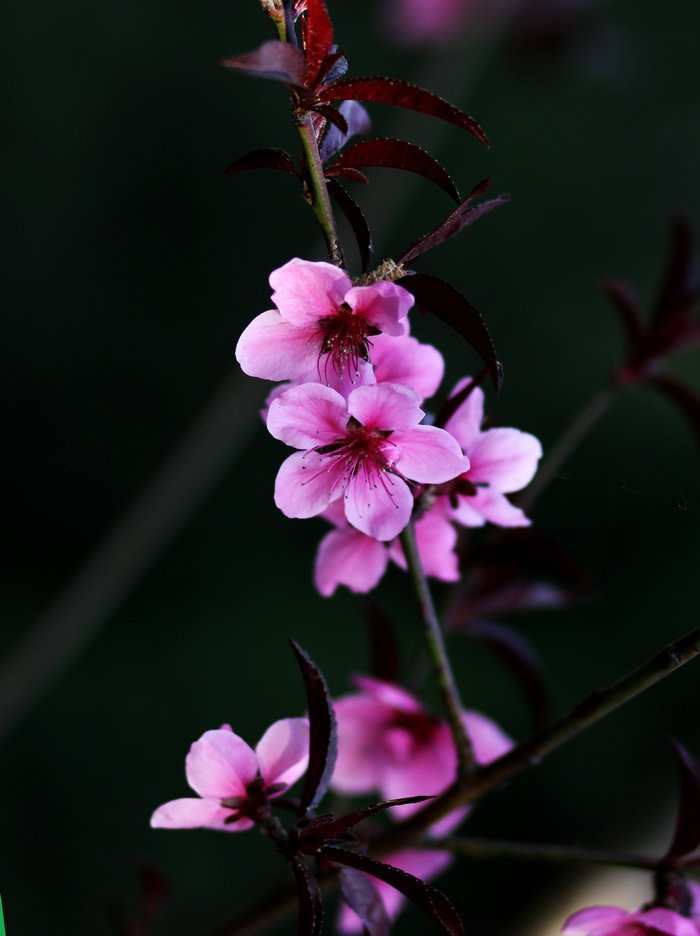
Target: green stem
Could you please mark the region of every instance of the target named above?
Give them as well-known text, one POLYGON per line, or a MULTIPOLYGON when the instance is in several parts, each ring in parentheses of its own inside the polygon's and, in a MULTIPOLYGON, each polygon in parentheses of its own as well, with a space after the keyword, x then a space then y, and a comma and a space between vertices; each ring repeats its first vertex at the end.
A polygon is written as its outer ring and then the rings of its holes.
POLYGON ((446 716, 448 720, 457 751, 457 782, 460 786, 473 774, 476 764, 473 749, 464 724, 462 704, 446 651, 442 633, 418 551, 414 524, 411 520, 399 537, 418 604, 422 622, 424 639, 433 667, 446 716))
POLYGON ((327 245, 330 262, 345 268, 345 262, 339 238, 314 131, 310 113, 295 114, 295 124, 301 140, 306 160, 309 177, 309 187, 308 196, 310 205, 321 228, 327 245))
POLYGON ((660 863, 659 859, 644 856, 589 850, 576 847, 488 840, 475 838, 448 838, 426 841, 420 845, 420 849, 448 851, 465 858, 484 859, 534 861, 558 865, 567 864, 591 864, 622 867, 650 871, 656 870, 660 863))
POLYGON ((376 838, 371 854, 379 855, 397 851, 411 843, 430 826, 452 811, 475 801, 529 767, 535 766, 548 754, 634 697, 700 654, 700 629, 696 629, 675 642, 670 644, 645 663, 605 689, 593 691, 569 712, 549 726, 512 748, 508 753, 487 765, 478 768, 466 782, 455 782, 443 793, 399 826, 393 827, 376 838))

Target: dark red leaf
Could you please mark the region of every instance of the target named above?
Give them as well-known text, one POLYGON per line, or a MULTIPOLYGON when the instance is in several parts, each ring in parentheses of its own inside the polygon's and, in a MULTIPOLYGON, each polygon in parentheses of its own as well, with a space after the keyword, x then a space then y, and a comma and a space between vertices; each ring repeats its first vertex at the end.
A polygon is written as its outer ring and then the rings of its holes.
POLYGON ((360 171, 349 167, 337 169, 333 166, 324 171, 326 179, 333 178, 343 178, 349 181, 359 182, 364 184, 368 183, 367 177, 360 171))
POLYGON ((680 382, 672 378, 660 376, 656 376, 648 379, 647 383, 661 392, 676 406, 689 424, 700 446, 700 397, 693 391, 680 382))
POLYGON ((629 286, 623 282, 610 277, 601 277, 600 282, 601 287, 616 307, 626 335, 628 346, 633 349, 642 337, 644 330, 644 325, 640 312, 637 298, 629 286))
POLYGON ((300 176, 291 158, 284 150, 276 148, 261 148, 250 152, 236 160, 223 171, 227 174, 234 174, 255 169, 276 169, 300 176))
POLYGON ((323 63, 332 46, 333 40, 333 27, 324 0, 307 0, 306 27, 304 34, 306 69, 306 85, 310 88, 318 77, 323 63))
POLYGON ((299 910, 297 930, 297 936, 320 936, 323 920, 323 910, 322 897, 319 885, 315 878, 304 864, 297 860, 293 860, 292 865, 297 891, 299 906, 299 910))
POLYGON ((312 108, 315 112, 321 115, 332 124, 336 126, 344 136, 348 134, 348 124, 342 113, 336 108, 331 105, 321 104, 312 108))
POLYGON ((497 392, 502 384, 502 366, 497 359, 491 337, 480 313, 458 289, 436 276, 425 274, 412 274, 401 279, 401 286, 413 294, 418 305, 425 311, 435 315, 447 324, 465 339, 480 356, 488 369, 497 392))
POLYGON ((692 232, 687 218, 681 216, 673 220, 672 229, 671 247, 659 294, 655 303, 651 327, 657 326, 669 318, 683 318, 697 295, 698 287, 697 272, 695 268, 692 247, 692 232))
POLYGON ((676 739, 671 739, 676 760, 679 782, 679 801, 675 832, 665 858, 674 861, 692 853, 700 846, 700 766, 685 748, 676 739))
POLYGON ((528 642, 520 635, 504 625, 481 620, 471 620, 454 628, 485 646, 504 665, 520 688, 530 708, 533 727, 536 730, 549 722, 549 695, 541 662, 528 642))
POLYGON ((313 808, 320 802, 326 791, 332 775, 337 755, 337 727, 331 698, 324 679, 319 669, 309 656, 294 640, 289 640, 300 668, 305 685, 309 715, 310 730, 309 745, 309 764, 300 801, 300 808, 305 811, 313 808))
POLYGON ((360 255, 363 272, 367 270, 372 254, 372 246, 371 233, 365 217, 359 206, 338 181, 328 178, 327 183, 328 191, 342 210, 354 234, 360 255))
POLYGON ((265 43, 256 50, 240 56, 230 57, 223 60, 221 64, 227 68, 256 77, 278 81, 299 88, 303 88, 306 71, 306 64, 303 54, 289 43, 276 40, 272 40, 265 43))
POLYGON ((471 202, 481 193, 479 189, 483 186, 482 192, 488 185, 490 180, 485 180, 439 225, 431 231, 419 238, 396 258, 396 263, 401 263, 405 266, 412 264, 418 257, 456 235, 486 214, 509 201, 509 196, 505 194, 474 207, 470 207, 471 202))
POLYGON ((405 798, 394 799, 362 807, 340 818, 331 818, 327 815, 311 820, 299 834, 299 843, 311 844, 314 849, 323 842, 328 842, 342 837, 361 822, 373 815, 399 805, 403 805, 424 802, 433 796, 413 796, 405 798))
POLYGON ((445 120, 471 133, 488 146, 487 137, 477 123, 466 113, 434 94, 408 82, 382 77, 343 79, 331 85, 324 85, 318 93, 323 100, 355 100, 388 104, 419 112, 445 120))
POLYGON ((411 874, 379 861, 344 849, 332 846, 326 846, 320 850, 322 856, 335 862, 364 872, 383 881, 396 889, 424 911, 450 936, 464 936, 464 929, 460 919, 451 903, 440 891, 411 874))
POLYGON ((348 149, 335 161, 334 168, 351 167, 355 168, 378 167, 399 169, 416 173, 435 183, 454 199, 459 202, 459 192, 449 175, 439 163, 423 149, 405 141, 395 139, 379 138, 359 142, 348 149))
POLYGON ((348 63, 342 51, 335 51, 325 57, 319 73, 318 80, 327 83, 334 82, 343 76, 348 70, 348 63))
POLYGON ((320 146, 320 154, 321 160, 324 164, 342 148, 350 137, 356 134, 366 134, 370 132, 371 126, 368 114, 362 105, 354 101, 343 101, 338 109, 347 122, 348 129, 346 133, 342 133, 335 127, 330 126, 320 146))
POLYGON ((340 874, 340 884, 343 897, 348 906, 357 914, 368 936, 389 936, 390 930, 390 921, 385 907, 376 887, 368 875, 350 868, 342 868, 340 874))

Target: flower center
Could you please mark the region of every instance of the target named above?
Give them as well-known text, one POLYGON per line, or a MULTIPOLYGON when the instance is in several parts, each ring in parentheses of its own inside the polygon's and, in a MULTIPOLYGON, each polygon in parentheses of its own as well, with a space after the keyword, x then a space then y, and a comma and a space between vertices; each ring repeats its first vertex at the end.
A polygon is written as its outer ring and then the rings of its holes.
POLYGON ((354 314, 352 309, 344 302, 335 313, 319 320, 318 325, 321 336, 321 347, 318 366, 319 376, 327 377, 329 366, 342 378, 349 366, 352 375, 359 376, 359 360, 369 362, 371 343, 367 337, 380 333, 377 328, 368 324, 362 316, 354 314), (321 357, 325 357, 322 376, 321 357))

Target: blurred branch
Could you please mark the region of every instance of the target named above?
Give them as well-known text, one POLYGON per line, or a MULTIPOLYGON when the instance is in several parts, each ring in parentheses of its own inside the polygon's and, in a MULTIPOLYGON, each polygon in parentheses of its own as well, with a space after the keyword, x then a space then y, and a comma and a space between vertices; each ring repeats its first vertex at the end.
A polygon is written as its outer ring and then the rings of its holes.
POLYGON ((4 662, 0 674, 0 740, 8 734, 26 710, 50 685, 73 660, 120 603, 129 593, 199 505, 206 494, 245 445, 256 424, 255 416, 260 405, 259 394, 246 375, 237 373, 227 378, 157 474, 53 606, 34 626, 4 662))
POLYGON ((564 846, 535 843, 523 843, 472 838, 453 837, 455 838, 435 839, 421 843, 420 848, 430 850, 449 851, 460 857, 479 859, 516 860, 533 861, 557 865, 568 864, 592 864, 649 870, 656 870, 660 863, 660 859, 652 857, 584 849, 576 846, 564 846))

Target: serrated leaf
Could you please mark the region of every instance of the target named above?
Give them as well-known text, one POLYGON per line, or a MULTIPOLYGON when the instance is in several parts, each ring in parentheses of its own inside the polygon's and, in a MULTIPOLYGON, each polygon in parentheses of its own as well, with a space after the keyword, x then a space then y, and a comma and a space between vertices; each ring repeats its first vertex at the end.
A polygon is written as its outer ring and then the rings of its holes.
POLYGON ((243 55, 225 58, 221 64, 225 67, 238 72, 261 78, 282 82, 297 88, 303 88, 306 71, 306 62, 302 53, 289 43, 271 39, 252 52, 243 55))
POLYGON ((342 895, 349 907, 356 913, 362 924, 367 936, 389 936, 390 930, 390 923, 387 911, 376 887, 368 875, 351 868, 342 868, 339 876, 342 895))
POLYGON ((308 824, 299 834, 299 843, 313 843, 314 848, 318 846, 320 837, 322 842, 328 842, 342 837, 357 825, 371 816, 396 806, 425 802, 434 797, 421 795, 384 801, 359 808, 344 816, 337 818, 321 817, 317 820, 311 820, 308 824))
POLYGON ((676 739, 671 739, 675 757, 679 783, 679 800, 676 824, 672 842, 664 858, 674 861, 692 853, 700 846, 700 766, 686 749, 676 739))
POLYGON ((433 93, 408 82, 384 77, 343 79, 320 89, 319 96, 324 100, 355 100, 387 104, 415 111, 442 119, 472 134, 488 147, 488 141, 484 132, 472 117, 433 93))
POLYGON ((624 282, 611 277, 601 277, 600 282, 601 287, 617 310, 626 335, 628 346, 632 348, 637 344, 644 334, 644 326, 637 299, 631 288, 624 282))
POLYGON ((436 184, 455 200, 459 202, 459 193, 453 181, 441 165, 422 148, 403 140, 384 138, 378 138, 357 143, 345 151, 334 163, 333 169, 349 167, 357 168, 378 167, 398 169, 415 173, 420 175, 436 184))
POLYGON ((297 936, 317 936, 321 933, 323 920, 323 910, 322 897, 319 885, 315 878, 304 864, 297 860, 293 860, 292 865, 297 891, 299 906, 299 910, 297 930, 297 936))
POLYGON ((313 107, 314 111, 322 116, 332 124, 336 126, 341 133, 345 135, 348 133, 348 125, 346 119, 339 110, 331 105, 324 104, 320 104, 313 107))
POLYGON ((358 182, 362 184, 367 184, 369 180, 363 173, 356 169, 348 167, 336 170, 334 166, 333 166, 324 171, 325 179, 336 178, 342 178, 351 181, 358 182))
POLYGON ((355 101, 343 101, 337 109, 347 122, 347 132, 341 133, 339 129, 333 126, 329 128, 320 146, 320 155, 322 163, 326 162, 339 151, 354 134, 366 134, 370 132, 371 126, 369 116, 364 107, 355 101))
POLYGON ((427 274, 412 274, 401 279, 401 286, 413 294, 418 305, 426 311, 438 317, 463 337, 480 356, 487 368, 497 391, 499 390, 502 382, 502 366, 497 359, 491 337, 480 313, 459 290, 445 281, 435 276, 427 274))
POLYGON ((300 806, 303 811, 314 808, 326 793, 333 772, 337 755, 337 727, 331 698, 323 676, 320 670, 307 654, 294 640, 289 640, 301 671, 306 691, 310 725, 309 742, 309 763, 300 800, 300 806))
POLYGON ((483 180, 470 194, 441 224, 415 241, 396 258, 396 262, 407 266, 412 264, 421 255, 456 235, 494 209, 508 203, 510 197, 505 194, 474 207, 470 207, 473 200, 488 187, 490 180, 483 180))
POLYGON ((533 727, 536 730, 548 723, 550 706, 549 695, 541 662, 529 643, 519 634, 504 625, 482 620, 470 620, 454 628, 486 647, 509 672, 520 688, 529 706, 533 727))
POLYGON ((284 150, 277 148, 261 148, 252 151, 237 159, 224 170, 224 174, 233 174, 256 169, 275 169, 287 172, 296 176, 301 176, 291 158, 284 150))
POLYGON ((324 0, 307 0, 306 27, 304 34, 304 53, 306 61, 306 85, 311 88, 318 77, 325 59, 331 48, 333 41, 333 27, 324 0))
POLYGON ((327 846, 321 849, 322 856, 336 863, 353 868, 371 875, 395 888, 431 917, 450 936, 464 936, 464 930, 461 920, 449 900, 440 891, 418 878, 393 866, 335 846, 327 846))
POLYGON ((695 436, 698 445, 700 445, 700 397, 693 391, 680 382, 672 378, 660 376, 647 379, 648 385, 660 391, 670 400, 686 419, 695 436))
POLYGON ((331 195, 343 212, 354 234, 360 255, 363 272, 367 270, 372 254, 372 246, 371 233, 365 217, 360 207, 337 180, 328 178, 327 183, 328 190, 331 195))

